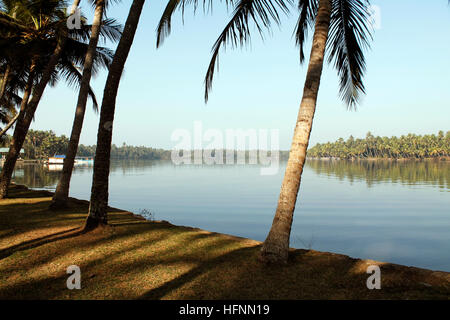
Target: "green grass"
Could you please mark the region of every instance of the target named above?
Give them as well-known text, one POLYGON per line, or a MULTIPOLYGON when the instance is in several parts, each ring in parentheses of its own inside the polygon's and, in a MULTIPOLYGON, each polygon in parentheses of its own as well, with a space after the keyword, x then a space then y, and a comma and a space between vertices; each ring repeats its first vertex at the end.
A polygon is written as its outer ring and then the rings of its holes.
POLYGON ((9 199, 0 201, 0 299, 338 299, 450 299, 450 274, 372 261, 353 259, 346 256, 309 250, 292 250, 289 263, 285 266, 267 266, 260 263, 257 258, 261 242, 185 227, 174 226, 166 222, 150 222, 124 211, 112 209, 109 214, 111 227, 84 234, 79 232, 88 211, 88 202, 73 199, 68 209, 57 212, 47 211, 51 198, 50 193, 31 191, 21 186, 12 186, 9 199), (67 276, 66 270, 69 265, 77 265, 82 269, 82 290, 67 290, 66 285, 67 276), (382 290, 367 290, 367 265, 379 264, 382 274, 382 290))

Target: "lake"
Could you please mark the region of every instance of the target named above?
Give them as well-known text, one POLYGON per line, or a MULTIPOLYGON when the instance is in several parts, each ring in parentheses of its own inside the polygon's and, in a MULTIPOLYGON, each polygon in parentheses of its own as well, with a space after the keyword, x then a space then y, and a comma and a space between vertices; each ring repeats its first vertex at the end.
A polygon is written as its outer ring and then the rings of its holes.
MULTIPOLYGON (((371 259, 450 272, 450 162, 440 161, 401 162, 379 161, 342 161, 308 160, 305 167, 292 230, 291 243, 292 247, 339 253, 358 258, 371 259)), ((151 213, 156 220, 166 220, 176 225, 184 225, 263 241, 271 226, 286 163, 281 163, 278 175, 262 176, 258 165, 185 165, 177 166, 167 161, 113 161, 111 166, 110 189, 110 206, 138 213, 144 210, 151 213)), ((15 170, 13 181, 33 188, 54 190, 60 173, 41 165, 26 165, 15 170)), ((93 167, 76 167, 71 184, 71 197, 89 200, 93 167)))

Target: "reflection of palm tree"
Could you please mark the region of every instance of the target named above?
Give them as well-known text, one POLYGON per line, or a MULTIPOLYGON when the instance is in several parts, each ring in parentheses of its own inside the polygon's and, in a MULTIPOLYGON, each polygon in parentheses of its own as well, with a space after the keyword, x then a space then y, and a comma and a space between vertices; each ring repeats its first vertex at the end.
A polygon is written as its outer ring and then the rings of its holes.
POLYGON ((408 185, 421 184, 438 185, 440 188, 445 187, 450 188, 450 164, 445 161, 415 161, 401 162, 384 160, 376 161, 369 161, 365 160, 357 161, 330 161, 312 160, 307 162, 307 166, 311 168, 316 173, 320 175, 325 174, 329 176, 332 175, 341 179, 348 178, 349 180, 356 179, 360 181, 366 181, 368 187, 378 183, 386 181, 408 185))

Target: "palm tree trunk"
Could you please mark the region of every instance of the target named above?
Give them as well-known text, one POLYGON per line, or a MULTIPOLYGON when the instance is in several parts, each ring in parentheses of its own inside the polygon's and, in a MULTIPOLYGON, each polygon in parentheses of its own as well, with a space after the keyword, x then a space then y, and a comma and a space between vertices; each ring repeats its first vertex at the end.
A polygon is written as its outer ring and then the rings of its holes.
POLYGON ((78 146, 83 124, 90 85, 90 82, 92 74, 92 68, 100 34, 102 21, 105 5, 105 0, 97 0, 90 41, 84 64, 83 73, 76 109, 71 135, 61 177, 58 184, 50 206, 51 209, 66 208, 69 194, 70 183, 76 155, 78 150, 78 146))
POLYGON ((261 256, 262 261, 270 263, 286 263, 288 258, 290 234, 294 211, 301 180, 301 178, 313 122, 323 65, 326 46, 330 27, 331 11, 331 0, 320 0, 316 22, 312 48, 304 89, 303 96, 298 116, 284 179, 282 185, 277 208, 271 229, 263 245, 261 252, 261 256))
POLYGON ((20 115, 20 113, 17 113, 10 121, 6 126, 5 128, 1 130, 0 135, 0 140, 6 132, 11 128, 18 119, 20 115))
POLYGON ((75 13, 78 8, 81 1, 82 0, 74 0, 72 4, 71 9, 70 15, 76 14, 75 13))
POLYGON ((113 125, 116 101, 117 94, 123 69, 132 45, 145 0, 133 0, 123 33, 119 43, 112 63, 110 67, 108 77, 105 86, 100 114, 100 118, 97 139, 97 145, 94 163, 94 169, 89 212, 85 226, 85 232, 100 226, 107 224, 108 190, 111 146, 113 125))
POLYGON ((5 74, 4 72, 3 78, 1 83, 0 92, 0 102, 4 96, 5 92, 6 92, 6 88, 9 77, 10 71, 10 67, 9 63, 6 67, 5 74))

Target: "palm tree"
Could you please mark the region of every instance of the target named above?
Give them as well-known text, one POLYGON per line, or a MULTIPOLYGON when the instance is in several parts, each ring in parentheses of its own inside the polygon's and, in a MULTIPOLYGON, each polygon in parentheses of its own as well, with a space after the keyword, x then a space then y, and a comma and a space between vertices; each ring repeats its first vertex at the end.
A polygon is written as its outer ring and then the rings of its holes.
POLYGON ((369 47, 368 39, 370 38, 369 23, 368 0, 320 0, 318 1, 300 1, 300 17, 297 30, 297 41, 301 48, 304 42, 307 26, 315 22, 313 41, 308 69, 303 94, 285 174, 282 184, 279 200, 272 226, 261 250, 261 258, 264 262, 277 263, 286 263, 288 258, 289 244, 291 227, 299 188, 315 112, 318 93, 326 50, 329 50, 329 62, 333 61, 340 77, 340 92, 343 99, 349 107, 353 107, 358 103, 360 96, 365 90, 362 80, 365 69, 365 60, 362 47, 369 47))
MULTIPOLYGON (((340 95, 349 107, 355 107, 359 100, 361 93, 366 93, 362 80, 365 69, 365 61, 362 49, 369 47, 370 31, 368 27, 369 23, 368 0, 298 0, 299 16, 295 34, 296 41, 300 48, 300 62, 305 61, 303 46, 306 40, 308 29, 314 27, 313 43, 302 98, 287 166, 272 227, 262 247, 261 258, 263 262, 280 263, 287 263, 291 227, 312 126, 326 50, 329 55, 329 63, 333 62, 340 78, 340 95)), ((214 45, 212 57, 205 80, 205 100, 207 101, 218 59, 220 49, 230 43, 234 46, 246 44, 250 37, 249 19, 253 20, 259 32, 270 27, 271 21, 280 22, 278 13, 279 9, 287 13, 287 5, 292 1, 237 0, 228 2, 236 5, 232 17, 214 45)), ((173 0, 167 8, 167 12, 158 29, 162 38, 170 32, 170 17, 175 8, 191 3, 198 4, 196 0, 173 0)))
POLYGON ((129 53, 134 40, 135 35, 145 1, 146 0, 133 0, 126 23, 111 65, 109 71, 104 91, 100 114, 100 118, 97 139, 97 145, 94 162, 94 168, 90 202, 89 213, 85 225, 85 231, 89 231, 96 228, 107 224, 108 192, 110 161, 112 134, 116 100, 121 77, 129 53))
MULTIPOLYGON (((27 83, 25 87, 20 110, 10 148, 0 176, 0 199, 7 196, 7 191, 15 164, 38 105, 47 85, 56 83, 60 75, 70 84, 75 85, 81 81, 82 76, 78 70, 77 65, 83 64, 88 47, 83 41, 89 38, 90 27, 84 26, 78 30, 67 30, 66 24, 67 16, 64 9, 65 1, 28 1, 25 6, 26 14, 18 16, 16 20, 12 18, 7 21, 0 21, 5 25, 20 29, 18 44, 13 43, 13 47, 19 46, 23 43, 31 44, 35 50, 28 54, 32 57, 27 72, 27 83), (32 91, 34 95, 30 98, 32 91)), ((112 57, 112 52, 105 48, 98 48, 94 63, 99 67, 106 67, 110 64, 112 57)), ((113 26, 103 33, 107 36, 118 31, 117 26, 113 26)), ((91 88, 89 94, 96 106, 96 101, 91 88)), ((71 15, 77 7, 73 6, 71 15)), ((23 62, 27 65, 27 59, 23 62)), ((79 0, 73 3, 78 4, 79 0)))
POLYGON ((55 209, 66 207, 69 193, 70 182, 74 165, 76 155, 78 150, 78 146, 84 119, 92 72, 93 65, 100 34, 106 0, 96 0, 94 5, 96 5, 92 27, 91 36, 83 70, 83 75, 81 83, 71 135, 61 177, 58 183, 50 208, 55 209))

